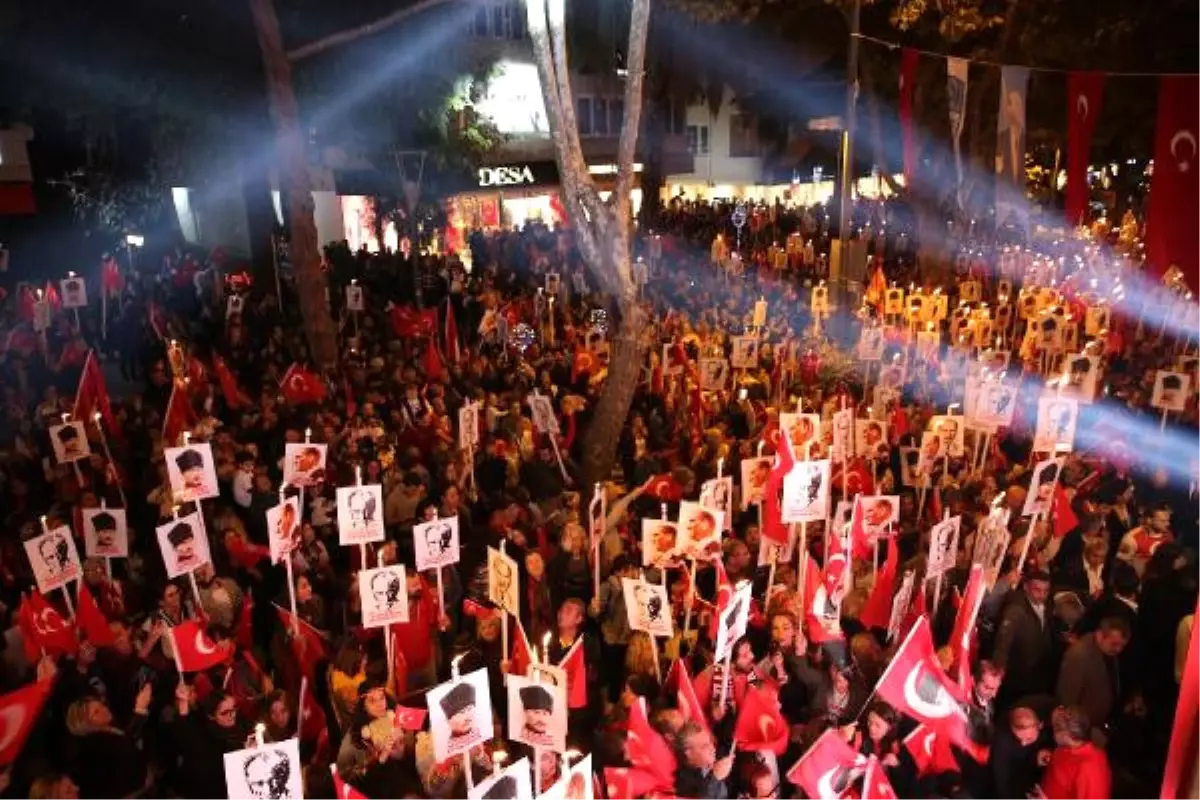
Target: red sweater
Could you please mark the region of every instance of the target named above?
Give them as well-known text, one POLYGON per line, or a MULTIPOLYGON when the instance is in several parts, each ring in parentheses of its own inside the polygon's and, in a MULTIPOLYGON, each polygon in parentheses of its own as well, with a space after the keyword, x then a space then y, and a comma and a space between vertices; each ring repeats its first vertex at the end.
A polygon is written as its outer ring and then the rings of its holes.
POLYGON ((423 586, 420 597, 409 602, 409 621, 405 623, 396 623, 392 625, 399 651, 403 654, 408 669, 417 670, 427 666, 433 658, 433 637, 438 629, 439 612, 436 597, 422 581, 423 586))
POLYGON ((1080 800, 1084 798, 1111 799, 1111 774, 1106 753, 1089 742, 1077 747, 1060 747, 1054 750, 1042 780, 1043 793, 1050 800, 1080 800))

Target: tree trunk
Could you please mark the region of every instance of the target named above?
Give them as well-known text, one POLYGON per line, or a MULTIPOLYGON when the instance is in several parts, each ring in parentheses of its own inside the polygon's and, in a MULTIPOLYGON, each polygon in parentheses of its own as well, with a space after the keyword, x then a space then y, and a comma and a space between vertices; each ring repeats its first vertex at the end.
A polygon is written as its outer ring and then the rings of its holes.
POLYGON ((667 126, 665 122, 665 114, 670 113, 665 106, 666 93, 660 90, 661 79, 652 83, 652 97, 646 107, 643 119, 644 148, 643 169, 641 176, 642 201, 639 216, 640 226, 644 231, 656 227, 662 209, 661 192, 665 178, 663 159, 667 126))
POLYGON ((598 401, 584 440, 582 467, 586 490, 596 483, 608 480, 617 457, 617 449, 637 385, 645 354, 641 336, 642 323, 639 312, 623 317, 617 334, 610 343, 609 367, 604 389, 598 401))
POLYGON ((290 68, 283 46, 277 17, 271 0, 249 0, 263 60, 271 111, 275 123, 280 163, 281 187, 286 196, 290 256, 296 276, 297 291, 311 358, 319 368, 327 371, 335 367, 339 359, 336 331, 325 294, 326 282, 321 269, 320 251, 314 216, 314 203, 310 187, 304 137, 301 133, 290 68))

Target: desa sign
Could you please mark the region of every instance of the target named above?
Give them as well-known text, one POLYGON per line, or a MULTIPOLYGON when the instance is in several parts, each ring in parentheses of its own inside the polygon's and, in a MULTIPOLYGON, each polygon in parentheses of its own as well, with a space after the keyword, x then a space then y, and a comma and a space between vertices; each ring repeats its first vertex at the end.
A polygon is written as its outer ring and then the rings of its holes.
POLYGON ((528 164, 521 166, 511 166, 483 167, 478 169, 478 183, 479 187, 508 186, 533 184, 535 180, 532 169, 528 164))

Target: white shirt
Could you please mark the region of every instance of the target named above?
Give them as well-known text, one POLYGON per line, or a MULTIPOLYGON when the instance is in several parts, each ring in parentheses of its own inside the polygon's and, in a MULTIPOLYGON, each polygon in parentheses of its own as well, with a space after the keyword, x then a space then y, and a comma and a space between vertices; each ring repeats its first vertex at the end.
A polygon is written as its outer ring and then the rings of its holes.
POLYGON ((1102 573, 1103 565, 1093 568, 1085 559, 1084 564, 1085 573, 1088 580, 1088 590, 1090 595, 1095 596, 1099 594, 1103 589, 1103 585, 1102 573))

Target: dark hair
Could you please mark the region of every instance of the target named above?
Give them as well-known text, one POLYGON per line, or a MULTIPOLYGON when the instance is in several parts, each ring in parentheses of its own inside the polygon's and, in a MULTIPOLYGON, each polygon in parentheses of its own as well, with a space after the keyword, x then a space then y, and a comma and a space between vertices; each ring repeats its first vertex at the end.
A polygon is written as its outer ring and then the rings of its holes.
POLYGON ((1099 624, 1098 631, 1102 633, 1120 632, 1127 640, 1131 635, 1132 630, 1129 620, 1123 616, 1117 615, 1103 617, 1099 624))
POLYGON ((1136 570, 1130 563, 1117 559, 1112 566, 1108 581, 1114 593, 1119 595, 1128 596, 1136 594, 1140 583, 1136 570))
POLYGON ((1034 581, 1049 582, 1050 578, 1049 573, 1043 569, 1035 568, 1027 571, 1024 576, 1023 581, 1025 583, 1029 583, 1034 581))
POLYGON ((352 676, 358 673, 361 665, 362 655, 356 642, 347 639, 338 649, 330 667, 338 670, 347 675, 352 676))

